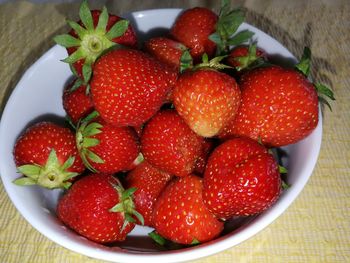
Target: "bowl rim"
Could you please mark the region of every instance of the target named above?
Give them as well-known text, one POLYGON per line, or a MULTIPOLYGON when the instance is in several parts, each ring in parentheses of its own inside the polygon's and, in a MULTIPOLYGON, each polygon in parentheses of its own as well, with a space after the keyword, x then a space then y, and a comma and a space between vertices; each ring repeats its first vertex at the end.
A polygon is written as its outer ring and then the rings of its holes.
MULTIPOLYGON (((154 252, 134 252, 123 249, 116 251, 112 249, 108 250, 102 249, 97 246, 93 247, 80 243, 75 242, 67 237, 57 239, 58 233, 47 227, 44 228, 31 220, 29 214, 22 212, 22 204, 14 192, 8 191, 7 181, 4 180, 3 167, 4 164, 0 163, 0 172, 4 187, 13 204, 24 218, 39 232, 54 242, 70 250, 95 258, 102 259, 107 261, 128 262, 139 260, 143 262, 175 262, 199 259, 222 251, 235 246, 252 237, 257 234, 273 222, 285 211, 286 211, 302 190, 309 179, 316 164, 319 154, 322 138, 322 116, 320 108, 319 111, 319 122, 316 128, 308 138, 312 141, 314 146, 311 150, 311 155, 305 170, 310 172, 302 177, 289 189, 285 191, 278 201, 269 209, 255 218, 246 226, 240 227, 232 232, 207 243, 194 247, 177 250, 154 252)), ((47 57, 63 47, 54 45, 27 69, 12 92, 7 101, 2 114, 0 124, 0 142, 5 134, 5 125, 2 125, 4 120, 9 120, 9 110, 10 106, 15 103, 13 99, 20 90, 22 84, 38 64, 42 63, 47 57)), ((165 8, 163 9, 149 9, 133 12, 126 15, 131 15, 135 17, 146 15, 152 16, 159 12, 181 13, 184 9, 176 8, 165 8)), ((282 45, 287 50, 283 45, 276 40, 259 29, 245 22, 244 24, 265 35, 282 45)))

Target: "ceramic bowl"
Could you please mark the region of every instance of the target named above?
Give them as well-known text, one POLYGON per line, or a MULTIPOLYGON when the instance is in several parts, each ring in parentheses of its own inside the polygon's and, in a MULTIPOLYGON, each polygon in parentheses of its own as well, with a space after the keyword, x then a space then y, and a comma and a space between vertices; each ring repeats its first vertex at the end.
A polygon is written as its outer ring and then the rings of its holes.
MULTIPOLYGON (((279 200, 267 211, 257 216, 232 221, 228 223, 222 236, 210 242, 193 247, 167 251, 155 246, 147 235, 153 229, 138 226, 132 231, 125 242, 110 246, 99 245, 79 236, 67 228, 56 218, 55 209, 60 192, 59 190, 51 191, 34 186, 28 187, 18 187, 11 182, 20 175, 16 173, 12 152, 16 139, 27 126, 40 120, 55 119, 61 119, 65 115, 61 100, 63 88, 65 84, 71 76, 69 68, 66 63, 59 61, 67 56, 65 49, 56 45, 49 50, 27 70, 17 85, 9 99, 2 115, 0 130, 0 154, 1 158, 0 171, 4 186, 11 200, 21 214, 31 225, 48 238, 64 247, 87 256, 109 261, 122 262, 177 262, 198 259, 230 248, 252 237, 271 223, 286 210, 299 194, 309 179, 316 163, 320 148, 322 131, 322 121, 321 116, 317 127, 310 136, 296 144, 284 148, 287 155, 283 158, 284 165, 289 169, 287 181, 292 187, 284 191, 279 200)), ((160 34, 170 28, 181 9, 159 9, 136 12, 127 15, 136 29, 141 40, 160 34)), ((251 25, 243 24, 239 30, 249 29, 255 33, 254 37, 257 41, 258 46, 267 51, 270 55, 286 61, 295 62, 295 58, 289 51, 273 38, 251 25)))

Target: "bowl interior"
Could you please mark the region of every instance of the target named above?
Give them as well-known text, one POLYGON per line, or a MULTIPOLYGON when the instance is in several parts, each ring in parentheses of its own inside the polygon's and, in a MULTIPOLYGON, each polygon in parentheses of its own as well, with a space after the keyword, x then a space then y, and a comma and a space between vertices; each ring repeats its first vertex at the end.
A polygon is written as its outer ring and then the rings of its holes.
MULTIPOLYGON (((316 129, 309 137, 298 143, 284 148, 283 164, 290 170, 286 181, 293 186, 283 193, 281 197, 273 207, 259 216, 232 220, 227 224, 223 236, 211 242, 199 246, 183 249, 175 248, 169 252, 153 244, 147 234, 153 230, 147 227, 136 227, 131 233, 125 242, 109 246, 99 245, 80 237, 62 225, 55 215, 55 208, 60 194, 59 190, 49 191, 36 186, 30 187, 18 187, 11 182, 20 175, 16 173, 15 164, 13 160, 12 151, 16 140, 26 127, 41 120, 49 120, 62 121, 65 114, 61 101, 64 84, 72 77, 68 66, 59 60, 66 57, 66 51, 57 45, 52 48, 30 67, 19 82, 8 101, 2 116, 0 130, 0 152, 1 158, 0 171, 4 186, 12 202, 29 223, 44 235, 58 244, 75 251, 89 256, 106 260, 122 262, 134 262, 142 257, 142 262, 160 262, 164 260, 168 262, 189 260, 209 255, 221 251, 237 244, 249 238, 265 227, 281 214, 291 203, 303 188, 309 177, 316 162, 320 147, 322 130, 322 118, 316 129)), ((136 12, 125 16, 130 19, 136 30, 141 41, 153 36, 160 35, 168 30, 181 10, 177 9, 161 9, 136 12)), ((239 30, 249 29, 255 33, 254 38, 258 41, 258 45, 269 53, 274 61, 284 64, 290 64, 295 62, 294 56, 278 42, 263 32, 248 24, 243 24, 239 30)))

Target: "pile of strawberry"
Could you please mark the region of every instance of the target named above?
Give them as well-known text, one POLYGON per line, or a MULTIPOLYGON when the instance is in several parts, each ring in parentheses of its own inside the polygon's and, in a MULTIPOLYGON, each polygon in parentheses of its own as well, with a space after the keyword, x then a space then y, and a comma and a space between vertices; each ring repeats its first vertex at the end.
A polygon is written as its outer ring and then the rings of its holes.
POLYGON ((198 7, 186 10, 177 18, 168 35, 148 39, 139 50, 135 31, 127 20, 107 13, 106 8, 91 11, 84 0, 79 11, 80 22, 68 21, 72 29, 69 33, 55 37, 55 41, 66 48, 69 55, 64 61, 70 65, 75 79, 64 89, 63 104, 71 126, 63 127, 49 121, 38 123, 28 128, 18 139, 14 148, 14 157, 19 172, 24 176, 13 181, 19 185, 38 185, 49 189, 60 188, 65 189, 57 207, 57 216, 66 225, 81 235, 96 242, 107 243, 124 240, 137 223, 155 228, 151 234, 159 243, 164 238, 180 244, 195 244, 209 241, 220 235, 226 221, 235 217, 253 215, 263 212, 277 200, 282 190, 281 168, 269 149, 295 143, 309 135, 317 127, 319 113, 318 104, 321 92, 333 98, 332 94, 324 85, 311 83, 307 77, 310 70, 310 51, 306 49, 302 58, 295 68, 286 68, 268 63, 268 55, 254 44, 242 45, 254 35, 248 31, 236 32, 244 17, 239 10, 230 11, 225 0, 219 15, 208 9, 198 7))

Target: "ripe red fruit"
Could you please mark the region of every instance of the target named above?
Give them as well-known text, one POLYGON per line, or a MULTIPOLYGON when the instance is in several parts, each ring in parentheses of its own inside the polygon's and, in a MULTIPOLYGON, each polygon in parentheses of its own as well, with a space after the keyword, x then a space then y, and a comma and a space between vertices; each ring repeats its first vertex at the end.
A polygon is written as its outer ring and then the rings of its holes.
POLYGON ((77 124, 80 119, 86 116, 94 110, 94 107, 91 99, 86 90, 86 86, 82 85, 76 88, 77 89, 72 89, 72 88, 76 80, 75 78, 73 81, 68 84, 65 88, 62 99, 63 103, 63 107, 73 124, 77 124))
POLYGON ((156 201, 159 195, 169 181, 172 177, 172 175, 161 171, 150 165, 147 161, 143 161, 143 162, 136 167, 136 168, 129 172, 126 178, 125 185, 128 188, 132 188, 132 187, 137 189, 133 195, 135 207, 138 212, 143 216, 144 220, 144 225, 149 226, 153 226, 152 218, 153 208, 156 201))
POLYGON ((206 8, 200 7, 196 7, 194 8, 185 10, 176 20, 174 24, 171 29, 171 33, 172 37, 183 44, 190 49, 190 52, 194 60, 198 62, 201 58, 205 52, 209 57, 213 56, 216 50, 216 44, 209 39, 210 35, 215 32, 216 28, 216 24, 218 20, 218 16, 210 10, 206 8))
POLYGON ((57 207, 57 214, 59 219, 65 224, 81 235, 93 241, 100 243, 107 243, 125 240, 126 236, 135 226, 133 216, 140 216, 134 208, 134 204, 132 200, 132 193, 135 189, 129 189, 125 191, 121 185, 118 179, 110 175, 104 174, 89 174, 76 181, 70 189, 63 196, 59 201, 57 207))
POLYGON ((239 70, 245 69, 247 68, 259 58, 266 60, 267 59, 267 55, 265 51, 261 49, 256 47, 256 45, 246 46, 248 45, 240 45, 231 50, 227 58, 227 64, 239 70))
POLYGON ((80 19, 78 22, 68 21, 68 24, 73 28, 68 34, 60 35, 55 37, 54 40, 59 44, 66 47, 69 57, 63 60, 73 66, 72 71, 87 84, 91 76, 91 68, 98 57, 104 52, 117 44, 133 47, 137 47, 137 40, 136 35, 132 27, 127 20, 125 20, 118 16, 109 14, 105 7, 101 10, 94 10, 90 11, 88 6, 87 1, 83 1, 79 10, 80 19))
POLYGON ((93 77, 91 81, 91 88, 92 98, 96 109, 105 121, 115 126, 138 126, 142 124, 154 115, 159 109, 165 100, 173 85, 176 75, 157 60, 140 51, 128 49, 120 49, 109 52, 101 57, 95 64, 93 77))
POLYGON ((161 170, 177 176, 184 176, 188 175, 193 171, 196 159, 198 158, 201 153, 202 141, 203 139, 196 135, 187 125, 181 117, 177 114, 175 110, 164 110, 156 114, 145 126, 141 139, 141 150, 146 160, 152 165, 161 170))
POLYGON ((202 146, 202 150, 200 155, 197 159, 195 164, 194 173, 196 173, 198 175, 203 175, 206 166, 207 160, 211 152, 214 148, 215 147, 215 143, 212 139, 206 138, 208 139, 203 140, 202 146))
POLYGON ((175 88, 173 93, 174 105, 180 116, 184 118, 189 127, 199 135, 205 137, 211 137, 217 135, 235 115, 240 103, 240 91, 235 79, 226 74, 212 69, 201 69, 194 71, 188 71, 181 75, 175 84, 175 88))
POLYGON ((40 122, 28 128, 20 137, 16 142, 14 149, 14 158, 18 171, 25 176, 14 181, 15 184, 22 185, 31 185, 36 184, 50 189, 55 188, 68 188, 70 185, 70 179, 83 172, 85 168, 76 148, 74 135, 70 129, 48 122, 40 122))
POLYGON ((208 209, 219 218, 226 219, 236 216, 246 216, 259 213, 270 207, 279 197, 281 190, 281 180, 278 165, 271 154, 269 154, 266 148, 253 140, 246 138, 237 138, 227 141, 217 147, 209 157, 204 175, 203 188, 203 200, 208 209))
POLYGON ((193 175, 174 179, 169 183, 158 198, 154 208, 153 217, 154 226, 158 234, 174 242, 185 244, 194 244, 200 242, 205 242, 213 239, 219 235, 223 229, 223 222, 219 221, 213 214, 211 214, 202 201, 202 179, 193 175))
MULTIPOLYGON (((121 171, 127 170, 131 167, 139 152, 139 148, 137 136, 133 129, 129 127, 116 127, 107 123, 100 118, 90 120, 82 122, 78 128, 76 134, 76 140, 78 149, 85 165, 92 171, 97 171, 103 173, 115 173, 121 171)), ((96 112, 91 113, 95 114, 96 112)))
POLYGON ((183 53, 187 48, 181 43, 171 39, 164 37, 155 37, 145 42, 144 46, 146 51, 147 52, 162 62, 166 64, 170 67, 174 68, 174 70, 179 71, 180 67, 180 60, 183 53))
POLYGON ((281 146, 294 143, 304 138, 312 132, 317 125, 318 121, 318 96, 315 88, 304 75, 293 69, 286 69, 276 66, 269 66, 255 69, 243 75, 240 84, 242 95, 242 100, 241 105, 236 116, 224 129, 220 135, 221 137, 240 136, 249 137, 256 140, 261 140, 263 144, 273 147, 281 146))

